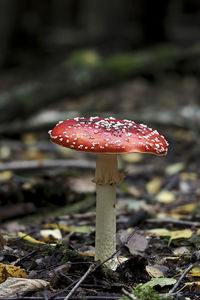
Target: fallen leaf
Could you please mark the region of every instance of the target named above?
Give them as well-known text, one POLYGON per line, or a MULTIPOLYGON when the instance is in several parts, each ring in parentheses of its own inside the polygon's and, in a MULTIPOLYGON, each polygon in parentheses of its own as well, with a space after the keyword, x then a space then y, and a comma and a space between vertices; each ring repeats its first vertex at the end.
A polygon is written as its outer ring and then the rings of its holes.
POLYGON ((200 281, 197 281, 193 282, 188 282, 184 283, 184 287, 195 285, 194 289, 197 291, 198 290, 200 290, 200 281))
POLYGON ((45 243, 35 239, 32 237, 28 235, 21 232, 20 233, 19 231, 18 236, 32 243, 38 243, 45 244, 45 243))
POLYGON ((0 246, 5 246, 6 245, 6 241, 0 232, 0 246))
POLYGON ((191 251, 187 248, 183 246, 181 247, 175 248, 173 251, 173 253, 176 255, 180 255, 178 256, 185 254, 189 254, 190 252, 191 251))
POLYGON ((166 171, 165 169, 167 175, 173 175, 180 172, 181 171, 185 168, 185 164, 182 162, 177 162, 179 163, 175 163, 171 165, 169 165, 166 169, 166 171))
POLYGON ((174 213, 160 213, 156 214, 156 217, 160 219, 169 218, 175 219, 178 220, 182 218, 182 215, 174 213))
POLYGON ((182 172, 181 175, 181 179, 185 181, 193 181, 197 179, 197 173, 191 172, 182 172))
MULTIPOLYGON (((148 241, 146 237, 140 234, 135 233, 128 242, 129 243, 126 243, 126 247, 130 250, 128 251, 133 255, 138 254, 138 250, 140 252, 144 252, 148 246, 148 241)), ((128 231, 125 231, 121 233, 120 239, 122 243, 127 242, 126 241, 127 239, 130 234, 128 231)))
POLYGON ((90 233, 92 230, 91 226, 81 226, 77 227, 73 227, 71 231, 73 232, 80 233, 90 233))
POLYGON ((190 229, 185 229, 181 230, 173 231, 171 233, 171 240, 183 238, 187 238, 186 239, 191 237, 193 233, 190 229))
POLYGON ((2 263, 0 263, 0 283, 1 283, 7 280, 7 278, 11 277, 20 278, 27 278, 27 274, 26 274, 25 270, 22 269, 18 267, 11 265, 6 265, 2 263))
POLYGON ((151 277, 156 278, 164 277, 164 275, 162 271, 157 268, 153 266, 148 266, 147 264, 146 269, 147 272, 151 277))
POLYGON ((163 191, 159 192, 156 196, 157 201, 158 201, 162 203, 166 203, 167 204, 173 202, 175 199, 175 197, 173 193, 169 191, 163 191))
POLYGON ((186 276, 189 277, 200 277, 200 267, 193 267, 188 273, 186 276))
POLYGON ((53 229, 45 229, 40 231, 40 235, 44 238, 48 238, 50 237, 56 240, 60 240, 62 239, 62 235, 60 230, 57 228, 53 229))
POLYGON ((146 287, 152 287, 152 288, 157 285, 161 286, 162 287, 166 286, 173 285, 175 284, 177 280, 173 278, 153 278, 142 286, 145 288, 146 287))
POLYGON ((0 172, 0 181, 6 181, 12 178, 13 174, 13 172, 11 171, 3 171, 5 172, 0 172))
POLYGON ((61 224, 46 224, 42 227, 47 228, 57 228, 61 230, 70 231, 72 230, 72 226, 68 226, 61 224))
POLYGON ((197 208, 197 204, 196 204, 192 203, 194 204, 190 204, 182 205, 177 207, 172 210, 171 209, 171 213, 176 213, 174 214, 178 213, 176 214, 182 214, 192 212, 197 208))
POLYGON ((154 177, 153 179, 146 184, 146 188, 148 193, 150 194, 154 194, 158 193, 161 187, 162 183, 162 182, 161 178, 157 177, 154 177))
POLYGON ((35 279, 17 278, 8 278, 6 281, 0 284, 0 297, 16 297, 19 295, 23 295, 23 294, 31 291, 35 291, 49 287, 49 282, 39 279, 35 279))
POLYGON ((171 234, 171 231, 168 230, 163 228, 159 228, 155 229, 151 229, 147 231, 150 232, 152 235, 157 236, 164 236, 162 237, 169 236, 170 238, 171 234))

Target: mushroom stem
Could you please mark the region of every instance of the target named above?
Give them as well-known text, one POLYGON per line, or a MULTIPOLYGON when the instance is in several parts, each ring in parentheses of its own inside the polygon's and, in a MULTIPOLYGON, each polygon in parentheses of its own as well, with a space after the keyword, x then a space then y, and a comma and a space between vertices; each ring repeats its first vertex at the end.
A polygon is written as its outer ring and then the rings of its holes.
MULTIPOLYGON (((112 255, 116 250, 116 188, 116 184, 121 182, 125 175, 117 171, 117 154, 102 154, 97 158, 95 177, 93 181, 96 183, 96 202, 97 200, 96 209, 96 229, 95 252, 95 260, 103 261, 112 255)), ((106 264, 109 268, 113 265, 112 261, 108 261, 106 264)))
MULTIPOLYGON (((116 250, 116 184, 111 184, 102 185, 96 184, 96 191, 97 194, 96 199, 96 228, 95 251, 95 260, 103 261, 112 255, 116 250)), ((109 261, 107 265, 109 267, 109 261)))

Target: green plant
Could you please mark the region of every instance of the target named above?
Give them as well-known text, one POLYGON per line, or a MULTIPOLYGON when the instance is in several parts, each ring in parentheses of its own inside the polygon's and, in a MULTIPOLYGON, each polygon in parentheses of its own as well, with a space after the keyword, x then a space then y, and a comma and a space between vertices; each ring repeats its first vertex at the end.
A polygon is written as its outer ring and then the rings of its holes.
MULTIPOLYGON (((132 291, 132 294, 137 298, 141 300, 164 300, 162 299, 168 300, 173 299, 169 296, 164 297, 159 296, 159 295, 154 289, 150 287, 146 287, 142 284, 138 284, 132 291)), ((130 299, 126 296, 124 296, 119 300, 128 300, 130 299)))

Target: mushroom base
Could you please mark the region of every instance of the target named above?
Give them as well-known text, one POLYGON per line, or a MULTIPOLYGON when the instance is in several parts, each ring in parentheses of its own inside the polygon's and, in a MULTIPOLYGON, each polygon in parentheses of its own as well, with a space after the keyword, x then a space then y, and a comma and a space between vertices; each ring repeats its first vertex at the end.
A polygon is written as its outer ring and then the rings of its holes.
MULTIPOLYGON (((97 191, 96 208, 96 229, 95 252, 95 260, 103 261, 112 255, 116 250, 116 192, 116 184, 111 185, 107 184, 106 185, 102 185, 96 184, 97 191)), ((112 267, 112 261, 109 261, 105 264, 109 267, 112 267)))

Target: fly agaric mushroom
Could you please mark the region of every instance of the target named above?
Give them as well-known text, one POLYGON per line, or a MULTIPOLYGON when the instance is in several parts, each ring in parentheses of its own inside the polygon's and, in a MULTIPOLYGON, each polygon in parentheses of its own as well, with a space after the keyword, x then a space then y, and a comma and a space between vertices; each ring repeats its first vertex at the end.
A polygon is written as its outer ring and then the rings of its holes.
MULTIPOLYGON (((96 227, 95 250, 95 260, 103 261, 112 255, 116 250, 116 185, 124 180, 124 174, 119 172, 117 166, 117 154, 124 153, 137 152, 150 153, 158 155, 166 155, 168 145, 165 139, 156 131, 142 124, 136 124, 135 122, 127 120, 118 120, 114 118, 106 118, 92 117, 88 118, 79 117, 60 122, 49 132, 51 141, 59 145, 79 151, 99 154, 96 164, 95 176, 93 180, 96 184, 96 227)), ((108 262, 107 266, 111 267, 112 262, 108 262)))

